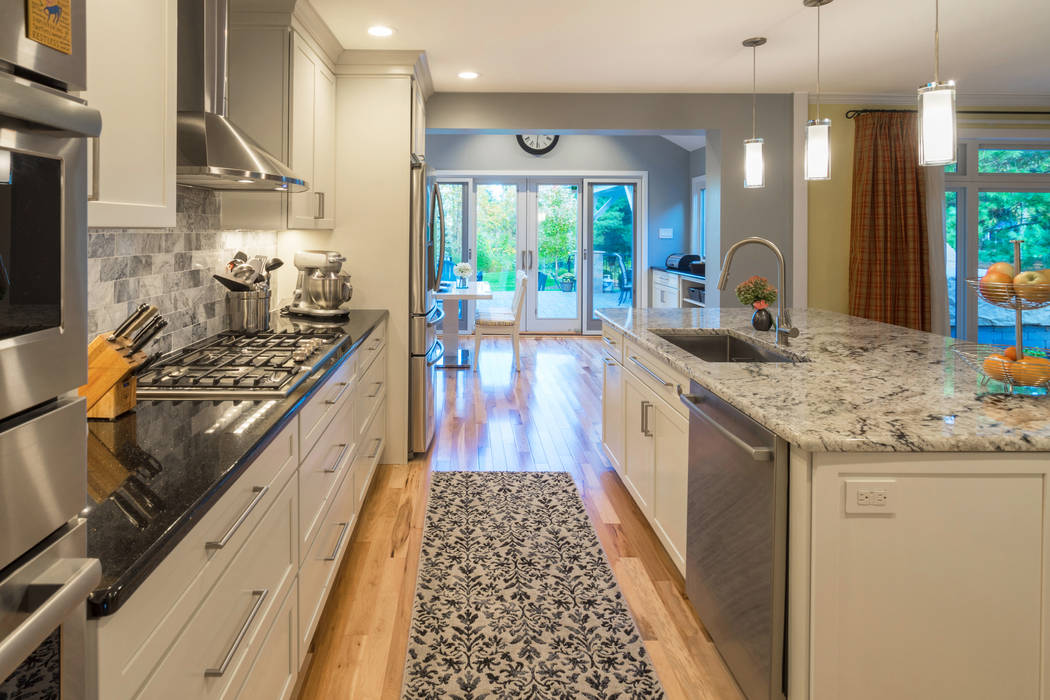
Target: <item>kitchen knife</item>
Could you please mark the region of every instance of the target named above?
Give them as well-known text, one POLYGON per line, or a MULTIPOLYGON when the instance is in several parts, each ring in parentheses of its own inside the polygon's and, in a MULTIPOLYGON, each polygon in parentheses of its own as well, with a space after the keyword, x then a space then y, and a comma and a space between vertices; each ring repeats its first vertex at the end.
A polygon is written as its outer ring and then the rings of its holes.
POLYGON ((164 327, 168 325, 167 320, 159 316, 154 319, 136 335, 129 349, 132 355, 144 348, 164 327))
POLYGON ((112 342, 118 338, 124 336, 139 320, 150 309, 150 304, 146 303, 142 303, 117 327, 107 339, 112 342))
POLYGON ((121 337, 128 342, 150 322, 158 316, 158 308, 154 305, 150 305, 143 315, 142 315, 131 324, 121 337))

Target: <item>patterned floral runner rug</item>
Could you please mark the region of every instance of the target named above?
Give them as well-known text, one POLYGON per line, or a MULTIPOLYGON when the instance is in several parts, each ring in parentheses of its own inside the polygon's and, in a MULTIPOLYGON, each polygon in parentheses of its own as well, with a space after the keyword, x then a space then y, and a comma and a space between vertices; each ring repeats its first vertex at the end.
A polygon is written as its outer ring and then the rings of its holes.
POLYGON ((666 697, 570 474, 563 472, 435 472, 431 484, 405 669, 403 697, 408 700, 651 700, 666 697))

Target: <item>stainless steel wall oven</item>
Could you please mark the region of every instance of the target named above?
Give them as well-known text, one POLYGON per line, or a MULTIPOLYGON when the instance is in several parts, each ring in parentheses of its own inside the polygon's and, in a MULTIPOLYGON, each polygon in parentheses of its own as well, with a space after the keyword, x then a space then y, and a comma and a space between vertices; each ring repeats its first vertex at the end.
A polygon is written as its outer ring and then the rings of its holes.
POLYGON ((85 523, 78 515, 86 504, 86 421, 84 403, 75 390, 86 382, 87 138, 100 135, 101 116, 69 92, 85 89, 84 0, 56 3, 6 2, 0 10, 0 697, 54 697, 75 700, 86 695, 86 598, 101 578, 99 562, 85 557, 85 523))

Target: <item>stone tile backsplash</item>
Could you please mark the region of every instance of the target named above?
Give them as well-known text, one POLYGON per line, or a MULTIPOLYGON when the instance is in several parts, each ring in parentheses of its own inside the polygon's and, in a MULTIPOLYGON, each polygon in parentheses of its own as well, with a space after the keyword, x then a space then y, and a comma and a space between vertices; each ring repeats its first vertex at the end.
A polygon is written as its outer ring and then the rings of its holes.
POLYGON ((219 332, 227 327, 224 298, 226 290, 211 277, 240 249, 250 255, 276 256, 277 231, 219 231, 220 196, 216 192, 180 187, 177 194, 176 227, 171 229, 88 229, 88 324, 90 337, 113 328, 142 302, 153 304, 168 321, 165 332, 148 347, 147 352, 168 351, 219 332))

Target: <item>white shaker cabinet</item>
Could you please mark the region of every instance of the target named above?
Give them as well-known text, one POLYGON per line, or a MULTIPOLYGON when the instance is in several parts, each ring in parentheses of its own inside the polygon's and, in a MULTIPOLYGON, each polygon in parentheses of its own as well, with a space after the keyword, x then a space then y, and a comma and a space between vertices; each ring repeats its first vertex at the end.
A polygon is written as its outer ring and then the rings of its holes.
POLYGON ((335 171, 334 155, 335 137, 335 78, 312 48, 298 33, 292 32, 292 62, 290 168, 310 183, 309 191, 290 194, 288 227, 294 229, 314 229, 333 228, 335 223, 334 211, 335 207, 334 189, 335 171))
POLYGON ((102 115, 102 133, 90 145, 88 225, 95 227, 170 227, 175 225, 177 80, 177 0, 153 0, 149 2, 116 3, 92 3, 86 18, 87 91, 81 95, 102 115))

